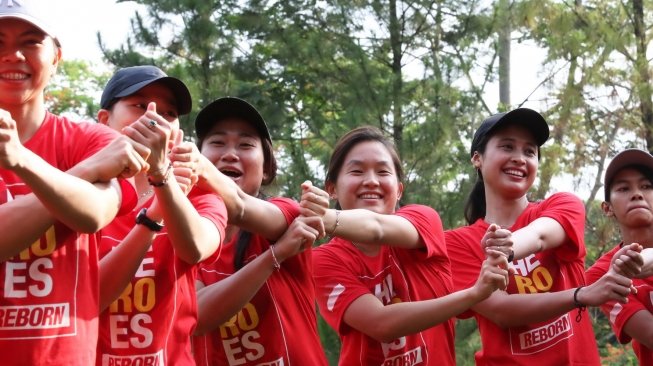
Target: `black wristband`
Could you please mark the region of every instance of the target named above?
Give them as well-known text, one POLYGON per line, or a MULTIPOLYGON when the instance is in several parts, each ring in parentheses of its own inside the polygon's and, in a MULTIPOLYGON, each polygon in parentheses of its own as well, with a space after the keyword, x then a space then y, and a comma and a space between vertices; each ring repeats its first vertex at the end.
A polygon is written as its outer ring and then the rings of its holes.
POLYGON ((573 296, 573 300, 575 307, 580 308, 584 308, 587 306, 579 302, 577 297, 578 293, 584 286, 581 286, 575 289, 573 296))
POLYGON ((138 224, 146 226, 149 229, 155 232, 160 232, 163 228, 164 226, 154 221, 148 217, 147 216, 147 208, 142 208, 136 217, 135 223, 138 224))
POLYGON ((586 305, 582 304, 580 301, 579 302, 577 297, 579 290, 585 286, 580 286, 574 291, 573 300, 574 304, 578 309, 578 311, 575 319, 577 323, 581 321, 582 319, 582 314, 586 309, 586 305))
POLYGON ((507 259, 508 263, 512 263, 514 261, 514 257, 515 255, 514 250, 511 250, 511 251, 507 259))

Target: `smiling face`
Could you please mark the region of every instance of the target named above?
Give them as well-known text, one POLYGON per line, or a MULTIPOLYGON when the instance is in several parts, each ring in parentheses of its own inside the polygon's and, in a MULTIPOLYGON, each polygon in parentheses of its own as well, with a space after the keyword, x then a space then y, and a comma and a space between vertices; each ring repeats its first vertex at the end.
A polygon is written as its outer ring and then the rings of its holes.
POLYGON ((476 168, 481 170, 486 192, 497 194, 507 199, 515 199, 524 197, 533 184, 537 174, 538 164, 538 148, 534 137, 526 128, 516 125, 510 125, 496 132, 490 137, 483 153, 475 152, 472 158, 472 162, 476 168))
POLYGON ((377 141, 364 141, 356 144, 346 155, 338 173, 335 183, 327 183, 327 190, 339 203, 342 209, 353 209, 358 208, 367 209, 379 213, 386 214, 394 212, 403 191, 403 185, 399 182, 393 159, 385 145, 377 141))
POLYGON ((231 118, 217 122, 202 141, 201 152, 214 164, 216 168, 236 182, 241 189, 246 193, 253 196, 257 196, 263 181, 268 176, 264 171, 264 156, 261 138, 255 128, 249 123, 239 119, 231 118))
POLYGON ((61 56, 61 51, 55 44, 54 40, 30 23, 12 18, 0 20, 0 91, 0 108, 8 109, 12 106, 33 103, 43 103, 43 92, 51 77, 55 72, 61 56))
POLYGON ((650 177, 646 177, 639 169, 631 168, 624 168, 615 175, 610 186, 610 202, 603 202, 602 207, 607 216, 614 216, 621 226, 631 228, 653 225, 653 184, 650 179, 650 177))

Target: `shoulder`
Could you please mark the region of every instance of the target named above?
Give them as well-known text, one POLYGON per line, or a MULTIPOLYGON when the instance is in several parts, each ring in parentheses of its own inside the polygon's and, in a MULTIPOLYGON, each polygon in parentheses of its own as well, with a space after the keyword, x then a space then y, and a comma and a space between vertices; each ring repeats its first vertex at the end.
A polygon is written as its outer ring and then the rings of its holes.
POLYGON ((435 220, 440 221, 439 215, 434 209, 430 207, 425 205, 415 204, 408 204, 398 209, 395 213, 396 215, 401 216, 410 220, 412 218, 422 218, 431 219, 435 220))
POLYGON ((584 213, 584 206, 582 201, 579 197, 572 193, 566 192, 559 192, 553 194, 547 198, 541 201, 539 201, 536 203, 543 207, 560 207, 560 206, 572 208, 582 208, 584 213))

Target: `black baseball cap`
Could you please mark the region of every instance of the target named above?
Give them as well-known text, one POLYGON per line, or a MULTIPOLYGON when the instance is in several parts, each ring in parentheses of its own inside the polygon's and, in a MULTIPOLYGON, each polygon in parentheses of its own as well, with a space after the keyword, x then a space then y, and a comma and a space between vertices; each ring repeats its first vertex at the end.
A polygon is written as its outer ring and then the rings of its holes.
POLYGON ((604 183, 604 191, 605 201, 608 201, 609 196, 609 192, 615 176, 624 168, 632 166, 641 166, 653 172, 653 157, 649 152, 635 148, 625 149, 614 156, 610 162, 605 172, 604 183))
POLYGON ((527 108, 518 108, 511 111, 492 115, 483 121, 479 128, 475 132, 470 151, 470 155, 473 156, 475 151, 478 151, 479 145, 484 137, 490 134, 503 126, 510 124, 517 124, 522 126, 531 132, 535 138, 537 145, 541 146, 545 143, 549 136, 549 127, 542 115, 535 111, 527 108))
POLYGON ((156 66, 146 65, 122 68, 117 71, 108 82, 103 91, 100 104, 102 109, 108 109, 117 99, 131 95, 148 85, 155 82, 160 82, 165 84, 174 94, 177 104, 178 114, 183 115, 187 114, 191 111, 192 105, 192 99, 189 91, 185 84, 179 79, 169 76, 156 66))
POLYGON ((271 136, 266 123, 261 115, 254 106, 242 99, 235 97, 223 97, 213 101, 204 107, 198 114, 195 120, 195 131, 199 141, 203 140, 214 125, 218 122, 230 118, 235 118, 243 120, 251 124, 257 131, 260 137, 266 139, 271 142, 271 136))

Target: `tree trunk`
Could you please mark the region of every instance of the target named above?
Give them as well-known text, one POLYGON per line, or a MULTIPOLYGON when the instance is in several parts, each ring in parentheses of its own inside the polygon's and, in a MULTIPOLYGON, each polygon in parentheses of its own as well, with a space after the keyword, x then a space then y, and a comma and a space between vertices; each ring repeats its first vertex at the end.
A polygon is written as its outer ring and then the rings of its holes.
POLYGON ((511 48, 511 29, 510 0, 499 0, 499 7, 500 19, 498 40, 499 56, 499 92, 500 102, 502 106, 507 107, 511 106, 510 93, 510 70, 511 48))
POLYGON ((646 55, 647 46, 646 27, 644 23, 644 17, 643 0, 632 0, 633 12, 633 18, 636 47, 636 70, 638 82, 636 84, 637 93, 640 100, 640 108, 642 121, 645 131, 645 136, 648 150, 653 153, 653 102, 651 98, 651 83, 649 69, 649 64, 646 55))
POLYGON ((390 41, 392 53, 392 75, 393 79, 392 88, 393 118, 393 136, 395 143, 401 155, 403 148, 402 139, 403 141, 403 105, 401 96, 403 87, 402 64, 402 50, 401 27, 397 12, 397 0, 390 0, 389 4, 390 16, 389 30, 390 36, 390 41))

